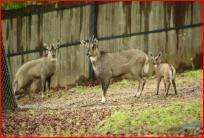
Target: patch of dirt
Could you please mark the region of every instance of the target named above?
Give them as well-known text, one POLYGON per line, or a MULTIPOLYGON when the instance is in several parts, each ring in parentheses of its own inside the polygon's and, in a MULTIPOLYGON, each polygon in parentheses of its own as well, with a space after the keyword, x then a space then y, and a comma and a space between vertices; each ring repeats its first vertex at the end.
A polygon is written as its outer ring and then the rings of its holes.
POLYGON ((50 109, 61 109, 90 108, 113 108, 119 106, 142 106, 146 104, 152 104, 159 103, 163 104, 171 102, 174 100, 178 99, 182 101, 185 101, 191 99, 195 99, 192 97, 200 97, 201 99, 202 86, 202 82, 200 81, 182 84, 177 85, 177 87, 178 95, 175 95, 172 86, 170 88, 169 94, 167 97, 165 96, 164 87, 161 82, 160 87, 159 95, 156 95, 156 89, 155 80, 150 80, 145 86, 144 90, 141 97, 138 98, 134 97, 134 93, 136 90, 136 86, 134 86, 127 88, 117 87, 119 88, 111 88, 111 85, 107 93, 107 102, 104 104, 101 103, 101 88, 97 89, 97 93, 88 92, 90 93, 80 93, 74 92, 70 89, 71 90, 65 90, 51 91, 50 95, 51 96, 44 99, 43 98, 42 99, 40 94, 35 94, 35 98, 31 100, 30 101, 28 97, 26 97, 18 102, 19 106, 19 107, 23 108, 50 109))
POLYGON ((110 86, 110 88, 107 93, 107 102, 104 104, 101 103, 101 88, 96 91, 98 92, 79 93, 70 89, 68 90, 64 89, 60 89, 57 91, 52 90, 49 97, 42 99, 40 93, 34 95, 35 98, 31 100, 27 97, 21 98, 18 102, 20 108, 16 111, 8 114, 4 113, 3 116, 3 135, 41 135, 43 128, 49 128, 50 125, 53 129, 53 133, 59 130, 63 130, 68 131, 72 134, 80 130, 88 131, 89 128, 93 128, 98 122, 111 115, 111 111, 115 109, 128 108, 136 110, 140 110, 154 105, 160 105, 165 106, 175 101, 186 102, 197 99, 202 100, 202 80, 191 82, 177 84, 178 95, 175 95, 172 86, 171 87, 169 92, 169 96, 165 97, 164 87, 161 83, 159 95, 155 95, 156 93, 156 80, 148 80, 145 86, 142 96, 139 98, 133 97, 136 87, 134 88, 127 87, 125 88, 122 87, 114 88, 110 86), (34 115, 30 114, 31 110, 34 115))

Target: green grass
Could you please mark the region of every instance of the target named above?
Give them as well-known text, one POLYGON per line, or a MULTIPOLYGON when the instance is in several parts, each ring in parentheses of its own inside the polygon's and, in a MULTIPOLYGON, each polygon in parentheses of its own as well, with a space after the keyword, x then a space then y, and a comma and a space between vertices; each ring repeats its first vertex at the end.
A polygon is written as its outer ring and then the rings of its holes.
MULTIPOLYGON (((180 126, 183 124, 187 123, 202 122, 202 105, 201 100, 196 99, 192 100, 187 103, 181 102, 178 99, 173 101, 172 100, 172 104, 166 105, 156 105, 143 109, 137 110, 133 110, 135 109, 130 110, 122 108, 113 111, 110 117, 105 119, 98 123, 95 128, 90 128, 87 133, 83 130, 78 130, 76 133, 72 134, 67 130, 54 130, 50 127, 43 127, 41 130, 41 135, 48 136, 65 136, 76 135, 80 136, 95 135, 166 135, 169 130, 176 127, 180 126)), ((177 74, 177 81, 184 83, 186 81, 193 81, 202 80, 202 70, 196 70, 192 71, 187 71, 183 73, 177 74)), ((129 88, 134 85, 135 85, 135 81, 129 80, 122 80, 112 83, 109 89, 112 91, 122 88, 129 88)), ((102 86, 98 85, 93 87, 79 86, 73 87, 71 90, 77 93, 86 93, 101 92, 101 87, 102 86)), ((31 116, 36 116, 35 112, 30 109, 29 114, 31 116)), ((52 116, 53 112, 48 112, 47 114, 52 116)), ((24 126, 26 124, 21 124, 24 126)), ((175 135, 178 133, 174 133, 175 135)), ((92 115, 95 116, 95 114, 92 115)))
POLYGON ((108 133, 115 135, 122 133, 122 131, 126 132, 129 131, 132 121, 131 117, 129 113, 125 111, 116 111, 112 113, 111 117, 107 119, 100 122, 96 127, 94 131, 96 134, 105 135, 110 134, 108 133))
POLYGON ((202 70, 189 70, 187 71, 186 71, 182 73, 177 73, 176 78, 176 83, 183 83, 197 81, 201 81, 202 79, 202 70))
POLYGON ((183 73, 178 74, 178 78, 183 78, 197 80, 199 79, 200 81, 202 78, 202 70, 188 70, 190 71, 186 71, 183 73))
MULTIPOLYGON (((177 73, 176 78, 176 83, 179 84, 186 83, 188 80, 188 82, 192 82, 200 80, 201 82, 202 78, 202 70, 188 70, 190 71, 186 71, 183 73, 177 73)), ((115 91, 123 89, 135 89, 137 86, 137 81, 130 80, 125 79, 111 83, 108 89, 108 91, 115 91)), ((82 93, 98 93, 102 91, 101 89, 101 85, 94 86, 90 87, 77 85, 69 90, 72 91, 75 93, 81 94, 82 93)), ((155 76, 151 76, 145 79, 148 84, 148 81, 152 80, 154 77, 155 76)), ((66 92, 62 92, 62 96, 66 96, 67 94, 66 92)), ((155 84, 156 86, 156 82, 155 80, 155 84)))
POLYGON ((164 107, 160 106, 147 108, 142 111, 136 111, 122 110, 114 111, 111 116, 111 117, 106 119, 102 121, 95 127, 93 132, 96 134, 105 135, 159 135, 164 134, 170 129, 176 127, 183 124, 183 123, 202 122, 201 117, 202 119, 202 105, 201 101, 196 100, 189 103, 185 103, 177 102, 171 105, 164 107))
POLYGON ((136 81, 124 79, 116 82, 112 82, 114 83, 110 84, 110 89, 116 90, 114 89, 128 88, 134 87, 136 85, 136 81))
MULTIPOLYGON (((167 132, 173 128, 176 128, 184 124, 202 122, 202 104, 201 100, 196 99, 185 103, 177 101, 169 105, 161 106, 163 105, 156 105, 139 110, 135 110, 121 109, 122 108, 113 110, 111 116, 99 122, 95 127, 96 128, 91 128, 87 131, 79 130, 72 135, 68 130, 54 129, 50 126, 42 126, 40 135, 45 136, 70 136, 75 135, 79 136, 98 135, 156 135, 167 135, 167 132)), ((175 131, 174 135, 178 134, 175 131)), ((25 125, 26 124, 20 124, 25 125)))
POLYGON ((70 90, 78 93, 87 93, 92 92, 90 93, 99 92, 97 91, 101 89, 101 86, 99 85, 91 87, 83 86, 76 86, 70 90))
MULTIPOLYGON (((177 73, 176 76, 176 83, 185 83, 187 81, 193 81, 202 80, 202 70, 189 70, 182 73, 177 73)), ((124 88, 128 88, 135 87, 137 85, 137 81, 130 80, 124 79, 123 80, 114 82, 109 86, 109 90, 114 90, 124 88)), ((96 92, 100 92, 101 90, 101 85, 97 85, 97 86, 90 87, 84 86, 77 86, 71 89, 74 91, 80 93, 96 92)), ((154 77, 155 76, 150 76, 146 79, 148 83, 148 80, 152 80, 154 77)))
MULTIPOLYGON (((86 93, 93 92, 97 92, 101 91, 101 85, 99 84, 100 85, 90 87, 77 85, 77 86, 74 87, 70 90, 78 93, 86 93)), ((123 79, 123 80, 111 83, 109 87, 110 89, 121 88, 127 88, 135 85, 136 84, 135 81, 131 80, 123 79)))

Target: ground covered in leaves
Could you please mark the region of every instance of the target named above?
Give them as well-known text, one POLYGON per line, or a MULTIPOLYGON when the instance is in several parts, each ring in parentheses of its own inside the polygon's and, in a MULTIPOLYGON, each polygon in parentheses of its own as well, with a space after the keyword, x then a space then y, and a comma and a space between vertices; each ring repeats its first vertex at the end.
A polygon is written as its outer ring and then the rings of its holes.
POLYGON ((101 90, 100 85, 92 86, 75 86, 69 89, 51 90, 49 97, 42 99, 40 93, 32 94, 35 98, 31 100, 27 97, 24 97, 18 101, 19 108, 13 112, 10 111, 3 113, 2 121, 3 133, 4 136, 62 136, 79 135, 157 135, 202 135, 202 73, 201 69, 196 71, 189 71, 184 73, 178 74, 176 82, 177 84, 178 95, 175 95, 172 87, 170 89, 168 98, 165 96, 163 83, 161 83, 159 95, 155 95, 156 91, 156 80, 154 77, 148 78, 142 96, 138 98, 133 97, 137 82, 133 81, 124 80, 112 83, 109 88, 107 95, 107 101, 104 105, 100 103, 101 97, 101 90))

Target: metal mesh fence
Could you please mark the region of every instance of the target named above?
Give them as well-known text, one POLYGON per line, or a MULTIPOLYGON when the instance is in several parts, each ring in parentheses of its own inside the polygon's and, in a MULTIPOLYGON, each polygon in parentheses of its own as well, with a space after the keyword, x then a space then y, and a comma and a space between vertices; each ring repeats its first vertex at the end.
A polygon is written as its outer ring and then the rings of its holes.
POLYGON ((8 109, 12 109, 12 110, 16 108, 17 107, 17 103, 16 103, 12 87, 10 79, 8 67, 8 63, 6 57, 5 50, 4 52, 4 48, 2 45, 2 105, 3 111, 8 109))

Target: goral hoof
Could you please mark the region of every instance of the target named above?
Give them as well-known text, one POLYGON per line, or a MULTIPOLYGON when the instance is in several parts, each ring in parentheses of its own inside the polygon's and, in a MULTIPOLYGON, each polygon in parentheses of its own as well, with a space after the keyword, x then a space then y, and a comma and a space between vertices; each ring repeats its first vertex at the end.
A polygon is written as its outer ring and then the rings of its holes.
POLYGON ((101 103, 104 104, 105 104, 106 100, 102 100, 101 103))
POLYGON ((104 97, 102 97, 101 103, 105 104, 106 100, 106 98, 104 97))
POLYGON ((101 103, 104 104, 106 103, 106 100, 102 100, 101 103))
POLYGON ((139 98, 140 96, 140 94, 135 94, 134 97, 139 98))

